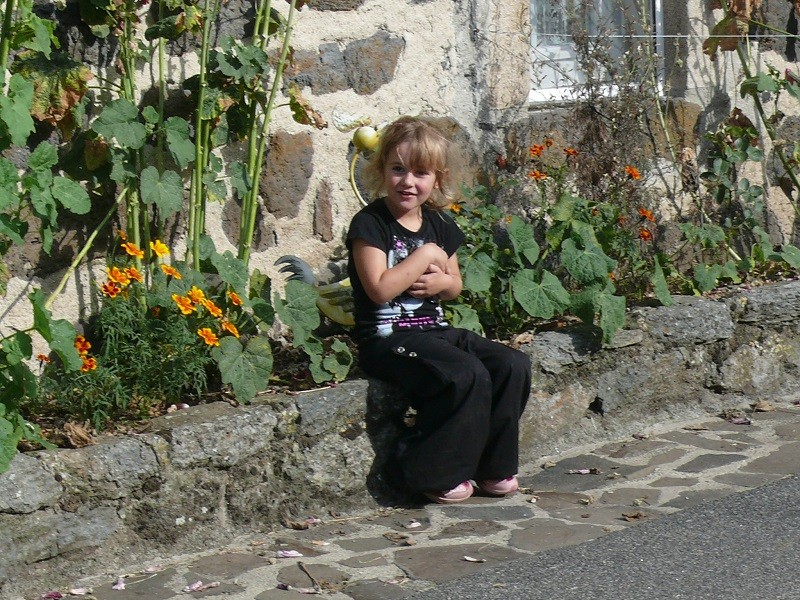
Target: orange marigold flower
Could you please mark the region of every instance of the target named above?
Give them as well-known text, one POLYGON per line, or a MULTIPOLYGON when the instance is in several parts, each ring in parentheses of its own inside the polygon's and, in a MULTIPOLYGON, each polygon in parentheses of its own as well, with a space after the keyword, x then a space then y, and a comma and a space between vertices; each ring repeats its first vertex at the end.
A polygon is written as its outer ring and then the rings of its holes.
POLYGON ((83 363, 81 369, 82 372, 86 372, 97 369, 97 360, 93 357, 83 357, 83 363))
POLYGON ((564 149, 564 153, 569 157, 573 157, 578 155, 578 153, 579 153, 577 149, 570 147, 568 147, 564 149))
POLYGON ((221 325, 223 329, 229 332, 233 335, 238 338, 240 337, 237 327, 232 323, 226 320, 222 321, 221 325))
POLYGON ((206 327, 207 328, 202 328, 197 331, 198 335, 202 338, 207 345, 212 346, 219 346, 219 340, 216 335, 210 328, 206 327))
POLYGON ((107 268, 108 277, 110 281, 118 284, 122 287, 125 287, 130 284, 130 278, 125 271, 115 266, 111 266, 113 267, 107 268))
POLYGON ((194 285, 186 295, 195 303, 200 303, 205 299, 205 295, 203 291, 195 286, 194 285))
POLYGON ((118 233, 119 238, 123 241, 127 241, 127 235, 125 231, 121 230, 119 230, 118 233))
POLYGON ((639 180, 641 177, 641 173, 637 168, 630 165, 625 166, 625 172, 627 176, 631 179, 635 180, 639 180))
POLYGON ((142 283, 143 281, 143 277, 141 273, 134 267, 129 267, 125 269, 125 274, 132 280, 142 283))
POLYGON ((243 302, 240 296, 234 292, 232 291, 228 291, 227 294, 232 304, 236 306, 240 306, 244 303, 243 302))
POLYGON ((101 290, 102 294, 112 299, 116 297, 122 290, 121 285, 113 281, 108 281, 101 286, 101 290))
POLYGON ((545 138, 544 143, 545 147, 549 148, 552 147, 553 143, 554 143, 552 139, 550 138, 545 138))
POLYGON ((150 242, 150 247, 153 252, 160 258, 169 255, 170 252, 168 247, 159 240, 155 240, 150 242))
POLYGON ((212 301, 204 298, 200 302, 212 316, 218 318, 222 316, 222 310, 212 301))
POLYGON ((462 208, 460 204, 458 203, 453 203, 448 206, 450 211, 454 213, 458 213, 461 212, 462 208))
POLYGON ((158 317, 160 314, 160 310, 162 309, 158 306, 154 306, 153 308, 152 306, 151 312, 154 317, 158 317))
POLYGON ((540 157, 545 149, 544 145, 533 144, 529 149, 529 153, 531 158, 536 158, 540 157))
POLYGON ((52 362, 52 361, 47 355, 39 353, 36 358, 39 362, 44 364, 48 364, 52 362))
POLYGON ((528 176, 537 181, 542 181, 548 178, 547 174, 541 171, 537 170, 532 170, 532 171, 528 173, 528 176))
POLYGON ((645 241, 647 241, 651 240, 653 236, 652 233, 648 230, 644 228, 640 228, 639 233, 639 238, 645 241))
POLYGON ((185 315, 191 314, 192 312, 196 310, 196 306, 192 302, 190 298, 176 294, 172 294, 172 299, 176 304, 181 313, 185 315))
POLYGON ((74 346, 80 355, 83 356, 88 353, 91 348, 91 344, 87 341, 85 337, 81 335, 75 337, 74 346))
POLYGON ((122 246, 128 255, 138 258, 144 258, 144 251, 139 248, 136 244, 130 242, 122 243, 122 246))
POLYGON ((655 219, 653 214, 652 211, 648 210, 644 208, 639 208, 638 211, 640 215, 641 216, 647 220, 651 222, 655 222, 655 219))
POLYGON ((168 276, 170 276, 178 280, 182 279, 182 276, 178 270, 169 265, 161 264, 160 267, 163 272, 168 276))

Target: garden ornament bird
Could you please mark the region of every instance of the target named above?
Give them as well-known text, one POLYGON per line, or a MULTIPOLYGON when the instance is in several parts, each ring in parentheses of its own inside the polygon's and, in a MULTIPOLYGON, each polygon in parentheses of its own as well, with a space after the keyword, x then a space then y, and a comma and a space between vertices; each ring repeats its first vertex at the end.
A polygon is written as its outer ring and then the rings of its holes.
POLYGON ((344 326, 351 327, 355 324, 353 311, 354 307, 352 289, 349 278, 339 281, 324 285, 319 285, 309 264, 298 257, 293 255, 284 255, 276 260, 275 265, 282 265, 278 272, 285 273, 290 273, 289 280, 299 280, 309 284, 314 288, 318 295, 316 302, 317 306, 322 313, 333 321, 344 326))

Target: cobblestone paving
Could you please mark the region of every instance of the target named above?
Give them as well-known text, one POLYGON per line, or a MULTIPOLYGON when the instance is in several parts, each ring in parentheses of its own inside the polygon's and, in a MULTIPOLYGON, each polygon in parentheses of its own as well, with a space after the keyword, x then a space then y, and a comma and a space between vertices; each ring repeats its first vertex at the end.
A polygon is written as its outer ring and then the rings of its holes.
POLYGON ((113 589, 121 573, 90 581, 67 583, 61 591, 66 594, 69 588, 90 587, 96 600, 159 600, 222 597, 237 600, 295 600, 316 592, 335 600, 388 600, 407 597, 440 583, 477 572, 482 568, 548 549, 573 545, 730 494, 736 493, 800 471, 800 407, 786 403, 763 407, 769 410, 668 425, 623 440, 585 445, 526 466, 520 472, 521 492, 505 498, 475 496, 460 505, 421 505, 416 508, 390 509, 351 515, 319 515, 321 521, 301 531, 289 528, 256 536, 218 550, 142 567, 121 577, 125 589, 113 589), (210 586, 200 591, 182 591, 189 586, 210 586))

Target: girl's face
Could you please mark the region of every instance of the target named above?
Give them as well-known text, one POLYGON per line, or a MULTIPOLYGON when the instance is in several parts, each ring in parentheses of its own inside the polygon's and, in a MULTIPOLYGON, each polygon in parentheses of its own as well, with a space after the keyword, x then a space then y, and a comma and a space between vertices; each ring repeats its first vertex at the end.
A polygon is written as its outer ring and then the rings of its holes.
POLYGON ((417 209, 429 199, 433 190, 438 186, 436 173, 432 168, 410 167, 410 142, 403 142, 395 150, 390 152, 384 168, 384 181, 387 193, 387 201, 395 216, 401 215, 417 209))

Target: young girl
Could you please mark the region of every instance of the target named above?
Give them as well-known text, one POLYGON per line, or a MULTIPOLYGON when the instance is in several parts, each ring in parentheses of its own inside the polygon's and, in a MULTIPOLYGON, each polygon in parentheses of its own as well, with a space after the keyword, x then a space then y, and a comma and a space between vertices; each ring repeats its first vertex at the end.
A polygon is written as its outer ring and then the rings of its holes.
POLYGON ((403 116, 382 130, 380 145, 365 170, 366 179, 376 193, 383 195, 355 215, 348 231, 349 271, 355 299, 355 335, 362 369, 371 376, 394 383, 408 395, 417 414, 413 430, 399 443, 398 456, 407 486, 440 503, 460 502, 471 496, 474 490, 471 480, 485 493, 501 496, 518 490, 518 422, 531 389, 530 360, 525 354, 466 330, 449 327, 439 302, 456 298, 463 287, 456 252, 465 237, 452 219, 438 208, 434 197, 446 202, 451 195, 447 164, 451 143, 426 120, 403 116))

